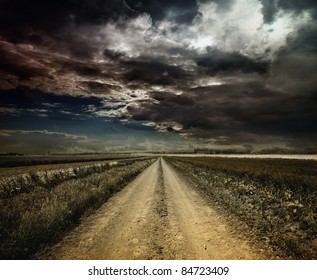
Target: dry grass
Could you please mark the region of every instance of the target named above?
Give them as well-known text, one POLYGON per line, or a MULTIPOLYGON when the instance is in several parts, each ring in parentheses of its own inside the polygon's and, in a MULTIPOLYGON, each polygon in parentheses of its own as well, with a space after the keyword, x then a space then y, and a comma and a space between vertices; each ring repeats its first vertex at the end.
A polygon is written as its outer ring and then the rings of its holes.
POLYGON ((243 159, 221 158, 168 158, 175 168, 191 179, 202 192, 247 223, 258 237, 294 259, 317 259, 317 216, 316 209, 317 187, 317 163, 312 161, 288 160, 243 159))
POLYGON ((72 172, 72 176, 64 180, 62 175, 59 174, 49 179, 36 176, 31 176, 33 185, 28 187, 28 191, 23 191, 0 200, 0 255, 1 259, 29 259, 39 249, 47 244, 50 244, 76 223, 83 214, 92 209, 95 209, 102 205, 112 194, 118 191, 147 167, 154 160, 148 159, 146 160, 133 160, 125 161, 115 166, 101 166, 86 170, 79 170, 72 172))

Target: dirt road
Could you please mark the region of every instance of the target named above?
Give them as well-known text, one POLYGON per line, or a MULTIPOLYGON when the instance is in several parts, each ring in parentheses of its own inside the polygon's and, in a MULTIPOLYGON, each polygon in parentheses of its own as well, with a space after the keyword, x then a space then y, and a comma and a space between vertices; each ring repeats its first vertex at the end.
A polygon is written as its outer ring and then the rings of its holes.
POLYGON ((155 162, 126 187, 110 199, 95 213, 83 219, 80 225, 69 233, 65 238, 48 250, 39 254, 36 258, 51 259, 262 259, 273 258, 265 250, 252 246, 247 238, 237 231, 237 224, 221 214, 211 205, 170 166, 161 158, 155 162))

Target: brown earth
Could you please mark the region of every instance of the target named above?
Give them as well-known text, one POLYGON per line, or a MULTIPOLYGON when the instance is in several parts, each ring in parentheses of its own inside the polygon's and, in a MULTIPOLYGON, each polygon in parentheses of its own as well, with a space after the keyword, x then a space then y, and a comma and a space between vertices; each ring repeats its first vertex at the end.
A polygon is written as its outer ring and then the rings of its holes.
POLYGON ((167 259, 277 259, 268 247, 262 244, 257 244, 250 239, 248 230, 239 222, 225 214, 209 202, 190 185, 187 181, 162 159, 155 162, 121 191, 108 200, 101 208, 94 213, 82 219, 81 224, 63 238, 60 242, 40 253, 35 257, 41 259, 167 259))

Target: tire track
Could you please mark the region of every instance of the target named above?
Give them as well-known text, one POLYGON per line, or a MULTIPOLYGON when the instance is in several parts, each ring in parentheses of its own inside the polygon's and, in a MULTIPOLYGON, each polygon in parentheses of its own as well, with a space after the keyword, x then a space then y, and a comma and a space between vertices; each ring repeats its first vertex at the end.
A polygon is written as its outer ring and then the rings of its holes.
POLYGON ((167 192, 167 198, 169 202, 169 208, 168 210, 173 221, 181 234, 181 238, 183 239, 181 251, 188 251, 186 258, 191 259, 265 259, 268 257, 258 248, 253 248, 250 244, 248 239, 242 236, 237 235, 233 226, 227 223, 226 219, 222 216, 205 201, 198 192, 192 188, 163 160, 162 162, 163 170, 167 192))
POLYGON ((131 183, 107 201, 98 211, 82 220, 80 225, 68 234, 58 243, 44 251, 40 252, 35 258, 42 259, 161 259, 265 259, 274 257, 251 245, 247 238, 236 233, 234 229, 235 224, 229 224, 227 219, 221 215, 205 201, 203 197, 197 192, 171 167, 163 159, 159 159, 150 166, 131 183))

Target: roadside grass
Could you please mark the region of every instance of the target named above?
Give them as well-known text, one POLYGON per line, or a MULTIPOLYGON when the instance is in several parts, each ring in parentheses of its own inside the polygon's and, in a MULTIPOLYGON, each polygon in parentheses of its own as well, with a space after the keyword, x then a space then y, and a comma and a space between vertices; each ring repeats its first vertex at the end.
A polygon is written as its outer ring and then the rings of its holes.
POLYGON ((21 193, 26 193, 32 191, 34 187, 39 186, 46 188, 52 188, 65 181, 76 178, 83 178, 95 173, 101 173, 111 168, 112 166, 117 165, 121 166, 132 163, 136 161, 142 160, 145 158, 141 158, 137 159, 133 159, 117 161, 96 162, 84 163, 86 162, 61 165, 52 165, 28 167, 28 172, 20 173, 20 167, 12 168, 11 172, 6 176, 2 174, 0 181, 0 199, 11 197, 21 193))
POLYGON ((64 179, 59 178, 60 174, 57 176, 56 183, 53 175, 53 182, 45 179, 30 176, 33 184, 27 191, 23 191, 0 199, 0 259, 30 259, 34 253, 48 244, 52 243, 64 233, 68 229, 75 225, 81 216, 88 211, 98 208, 113 194, 124 187, 153 162, 153 159, 144 159, 142 160, 132 160, 126 161, 114 166, 100 166, 93 169, 89 168, 86 173, 82 170, 78 170, 70 178, 64 179))
POLYGON ((215 158, 190 158, 170 157, 165 159, 193 182, 199 190, 235 215, 246 222, 257 236, 278 250, 283 252, 291 258, 296 259, 317 259, 317 213, 316 209, 317 189, 317 162, 311 161, 276 159, 249 159, 215 158))

